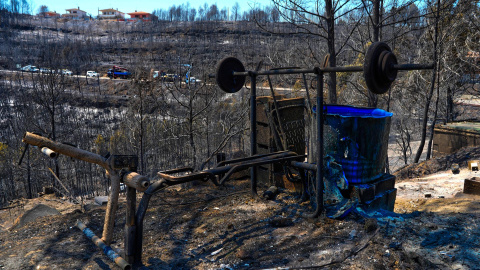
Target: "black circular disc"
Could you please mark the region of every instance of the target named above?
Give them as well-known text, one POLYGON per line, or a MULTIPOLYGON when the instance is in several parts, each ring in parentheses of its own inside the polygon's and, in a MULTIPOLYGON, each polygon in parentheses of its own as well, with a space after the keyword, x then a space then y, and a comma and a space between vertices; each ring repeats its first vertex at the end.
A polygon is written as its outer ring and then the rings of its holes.
MULTIPOLYGON (((369 47, 365 56, 364 69, 364 78, 366 83, 369 90, 375 94, 382 94, 388 91, 393 81, 388 78, 392 78, 393 73, 387 74, 385 72, 390 69, 385 70, 382 59, 386 57, 390 60, 385 63, 390 65, 392 58, 389 54, 393 55, 395 61, 397 60, 391 51, 390 47, 386 43, 380 42, 375 42, 369 47)), ((395 78, 396 76, 396 70, 395 72, 395 78)))
POLYGON ((228 93, 234 93, 238 91, 242 88, 245 83, 246 77, 244 76, 233 76, 233 72, 244 72, 245 69, 241 61, 236 58, 232 57, 227 57, 219 62, 216 72, 216 81, 218 86, 224 91, 228 93))
POLYGON ((381 60, 382 62, 382 72, 384 76, 385 79, 391 82, 392 82, 396 79, 397 75, 397 70, 392 67, 397 64, 398 64, 396 57, 392 52, 389 52, 383 56, 381 60))
POLYGON ((379 59, 377 63, 376 64, 376 79, 378 79, 382 84, 384 83, 388 83, 390 82, 386 76, 382 73, 383 71, 383 61, 382 61, 387 54, 391 52, 385 50, 381 52, 378 58, 379 59))

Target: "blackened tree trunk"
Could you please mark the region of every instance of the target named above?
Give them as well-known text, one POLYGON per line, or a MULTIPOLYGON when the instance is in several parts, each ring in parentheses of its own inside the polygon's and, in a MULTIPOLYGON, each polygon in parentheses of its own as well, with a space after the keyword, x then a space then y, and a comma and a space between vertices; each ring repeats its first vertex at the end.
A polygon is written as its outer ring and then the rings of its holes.
POLYGON ((440 76, 437 76, 437 95, 435 105, 435 109, 433 118, 432 123, 430 127, 430 134, 429 141, 427 149, 427 153, 426 158, 427 160, 431 158, 432 154, 432 149, 434 133, 434 128, 436 123, 438 111, 439 98, 440 94, 439 87, 439 82, 438 77, 440 76))
MULTIPOLYGON (((333 0, 325 0, 325 7, 327 27, 327 37, 328 51, 330 55, 329 62, 329 66, 334 67, 336 66, 336 61, 335 38, 335 11, 333 5, 333 0)), ((331 104, 337 104, 336 79, 336 72, 329 72, 328 89, 328 102, 331 104)))
POLYGON ((434 42, 433 45, 434 51, 433 60, 434 64, 434 68, 432 74, 431 83, 429 91, 426 97, 425 105, 423 115, 423 120, 422 124, 420 145, 419 146, 413 163, 418 163, 424 148, 425 144, 427 129, 429 108, 433 94, 435 85, 435 81, 438 70, 438 29, 440 13, 440 0, 437 0, 437 8, 435 18, 434 42))

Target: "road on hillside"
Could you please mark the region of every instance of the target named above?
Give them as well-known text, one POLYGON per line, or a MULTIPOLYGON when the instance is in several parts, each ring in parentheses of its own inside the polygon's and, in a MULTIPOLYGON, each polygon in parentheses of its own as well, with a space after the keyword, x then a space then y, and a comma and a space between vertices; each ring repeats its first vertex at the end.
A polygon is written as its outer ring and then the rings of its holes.
MULTIPOLYGON (((111 78, 107 77, 88 77, 85 75, 64 75, 66 76, 74 78, 82 78, 95 79, 108 80, 111 78)), ((0 70, 0 73, 15 73, 32 74, 45 74, 43 73, 34 73, 22 71, 14 70, 0 70)), ((123 81, 127 81, 130 79, 114 79, 116 80, 123 81)))

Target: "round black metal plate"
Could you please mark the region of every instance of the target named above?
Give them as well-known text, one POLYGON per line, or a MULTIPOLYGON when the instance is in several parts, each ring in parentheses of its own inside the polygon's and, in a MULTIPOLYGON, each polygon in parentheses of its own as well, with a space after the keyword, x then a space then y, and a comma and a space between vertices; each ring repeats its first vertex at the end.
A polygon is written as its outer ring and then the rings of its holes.
POLYGON ((397 74, 397 70, 392 67, 397 64, 398 64, 396 57, 392 52, 389 52, 381 59, 382 63, 382 73, 386 80, 393 82, 396 78, 397 74))
POLYGON ((233 72, 244 72, 245 69, 241 61, 236 58, 232 57, 228 57, 220 61, 217 67, 216 74, 216 81, 218 86, 224 91, 228 93, 234 93, 238 91, 242 88, 245 83, 246 77, 244 76, 233 76, 233 72))
POLYGON ((364 76, 368 89, 372 92, 376 94, 382 94, 388 91, 392 83, 396 77, 396 70, 393 69, 393 65, 397 63, 395 55, 391 51, 390 47, 386 43, 380 42, 374 42, 368 49, 365 57, 364 68, 364 76))

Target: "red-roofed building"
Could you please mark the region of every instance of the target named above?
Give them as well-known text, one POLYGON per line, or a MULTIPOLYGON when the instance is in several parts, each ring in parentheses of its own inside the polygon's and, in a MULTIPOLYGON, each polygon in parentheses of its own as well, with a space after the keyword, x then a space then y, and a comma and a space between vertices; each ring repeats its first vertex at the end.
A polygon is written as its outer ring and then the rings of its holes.
POLYGON ((46 11, 48 12, 43 12, 38 14, 38 16, 39 16, 46 18, 59 18, 61 15, 58 13, 50 11, 46 11))
POLYGON ((126 13, 132 17, 127 21, 137 21, 135 20, 150 21, 152 18, 152 14, 146 12, 140 11, 136 11, 131 13, 126 13))

